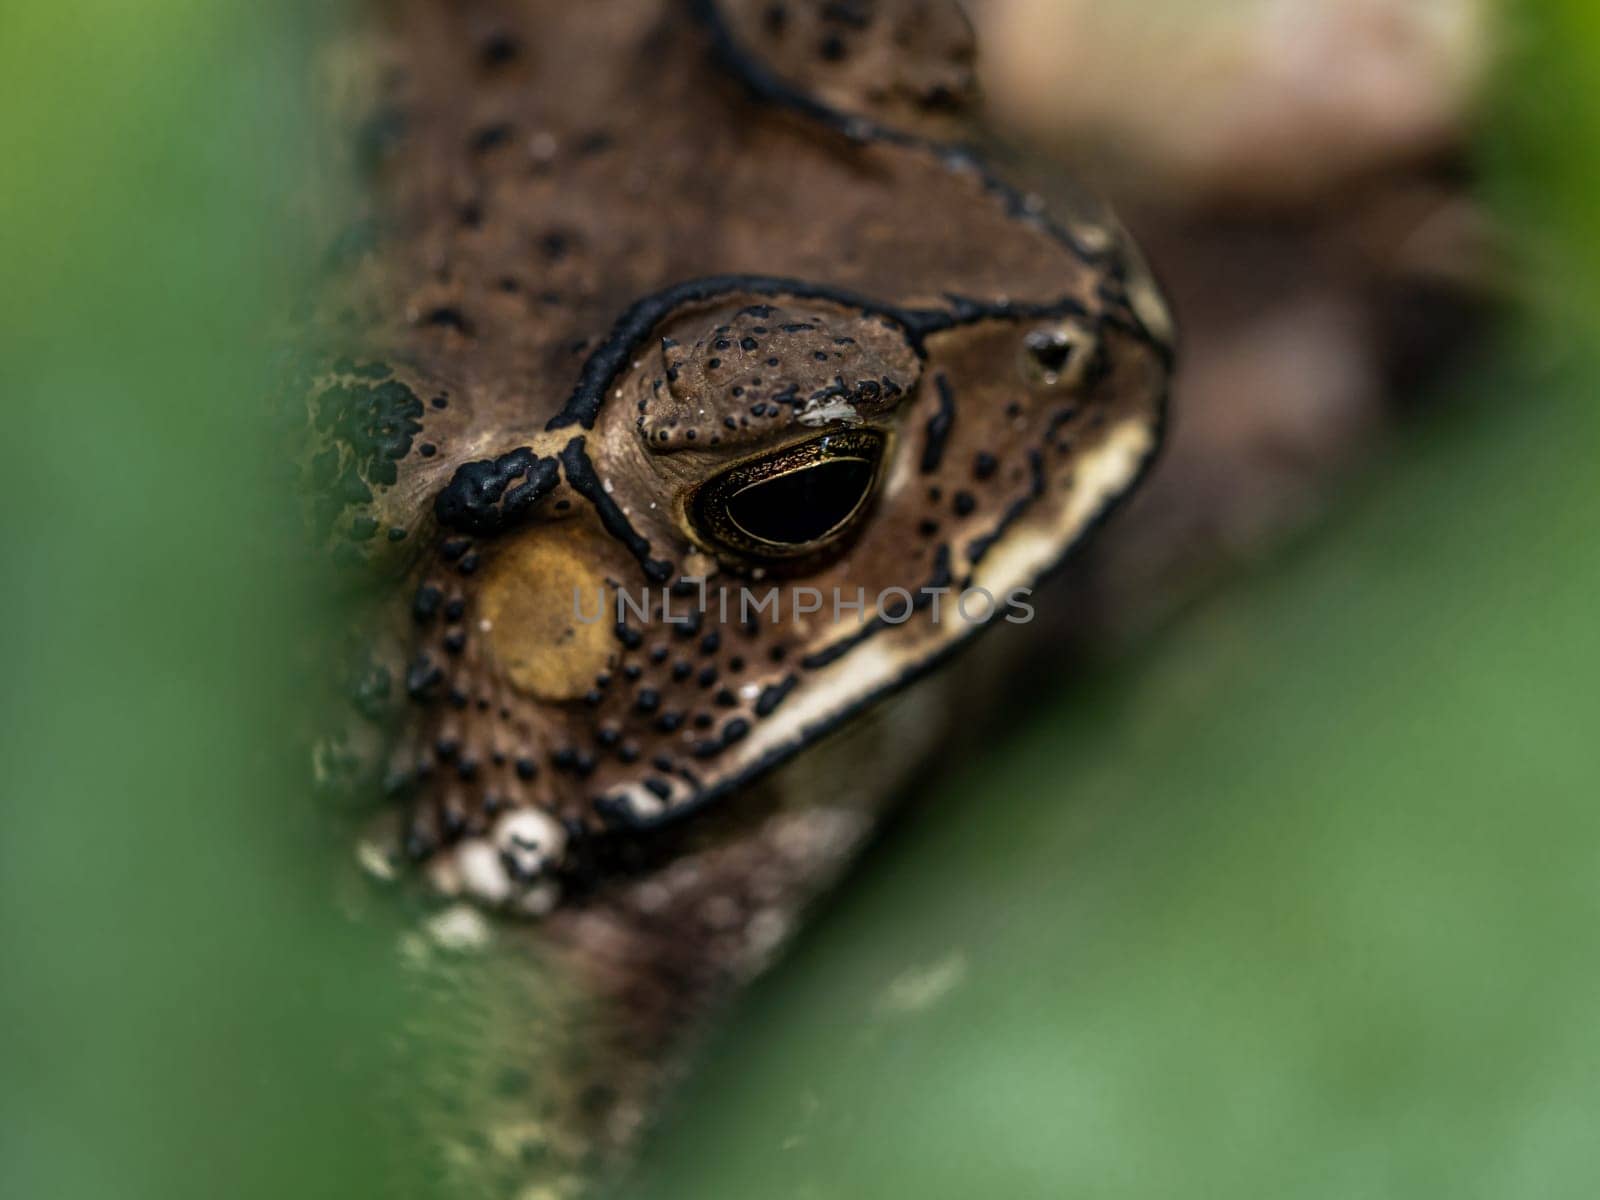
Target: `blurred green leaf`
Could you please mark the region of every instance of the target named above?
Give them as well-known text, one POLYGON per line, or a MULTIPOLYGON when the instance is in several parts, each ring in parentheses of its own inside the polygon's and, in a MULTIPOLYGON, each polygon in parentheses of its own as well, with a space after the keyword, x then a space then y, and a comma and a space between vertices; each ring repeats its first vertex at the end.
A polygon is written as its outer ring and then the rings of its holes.
POLYGON ((297 632, 320 612, 289 538, 293 500, 275 468, 264 331, 278 323, 295 239, 279 218, 297 169, 303 13, 299 6, 153 0, 131 5, 71 2, 8 6, 0 19, 0 160, 8 165, 0 196, 0 383, 9 420, 0 507, 6 586, 0 726, 6 821, 0 841, 0 1194, 9 1197, 350 1197, 369 1189, 382 1111, 371 1096, 388 1004, 375 948, 342 927, 331 901, 330 842, 309 831, 304 769, 287 736, 305 701, 292 654, 297 632))

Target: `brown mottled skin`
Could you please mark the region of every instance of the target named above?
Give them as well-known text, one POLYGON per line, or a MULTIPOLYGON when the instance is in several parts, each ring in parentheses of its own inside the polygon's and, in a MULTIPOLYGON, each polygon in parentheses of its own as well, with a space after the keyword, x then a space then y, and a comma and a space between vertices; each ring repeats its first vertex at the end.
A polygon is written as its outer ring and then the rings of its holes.
POLYGON ((1173 333, 1162 300, 1126 236, 1102 213, 1046 212, 954 146, 973 114, 970 29, 949 0, 765 1, 625 0, 411 1, 377 4, 331 53, 363 214, 341 237, 311 322, 322 365, 311 370, 312 470, 320 532, 385 590, 372 619, 363 730, 341 743, 397 796, 387 842, 438 890, 494 910, 493 953, 440 966, 460 1044, 431 1133, 467 1187, 508 1189, 529 1175, 564 1186, 633 1141, 698 1017, 769 958, 805 904, 849 859, 879 806, 949 723, 926 688, 884 708, 870 706, 941 661, 979 629, 951 611, 964 587, 1003 597, 1034 584, 1139 477, 1158 445, 1173 333), (827 462, 856 482, 858 504, 796 491, 756 521, 735 508, 754 482, 827 462), (725 617, 715 597, 737 587, 778 591, 782 619, 725 617), (798 588, 868 598, 864 613, 794 612, 798 588), (618 588, 650 596, 644 617, 577 619, 618 588), (905 621, 883 591, 949 587, 940 619, 921 599, 905 621), (787 542, 750 533, 771 519, 816 528, 787 542))

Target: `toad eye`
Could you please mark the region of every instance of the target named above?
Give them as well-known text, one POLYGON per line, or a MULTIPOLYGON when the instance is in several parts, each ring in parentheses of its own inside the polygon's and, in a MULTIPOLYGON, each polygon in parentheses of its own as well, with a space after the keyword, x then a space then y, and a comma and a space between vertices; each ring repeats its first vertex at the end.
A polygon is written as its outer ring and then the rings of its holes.
POLYGON ((865 515, 878 482, 885 443, 884 434, 865 428, 834 433, 732 466, 699 486, 686 506, 696 534, 717 549, 739 558, 778 562, 812 556, 840 543, 865 515))

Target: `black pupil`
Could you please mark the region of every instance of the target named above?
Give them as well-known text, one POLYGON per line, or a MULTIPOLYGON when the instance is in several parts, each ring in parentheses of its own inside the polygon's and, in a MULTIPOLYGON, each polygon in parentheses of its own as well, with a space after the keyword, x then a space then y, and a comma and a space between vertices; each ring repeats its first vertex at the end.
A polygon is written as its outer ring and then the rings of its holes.
POLYGON ((873 483, 874 464, 858 458, 833 459, 758 483, 737 493, 728 501, 727 516, 750 536, 770 543, 798 545, 820 540, 852 514, 873 483))

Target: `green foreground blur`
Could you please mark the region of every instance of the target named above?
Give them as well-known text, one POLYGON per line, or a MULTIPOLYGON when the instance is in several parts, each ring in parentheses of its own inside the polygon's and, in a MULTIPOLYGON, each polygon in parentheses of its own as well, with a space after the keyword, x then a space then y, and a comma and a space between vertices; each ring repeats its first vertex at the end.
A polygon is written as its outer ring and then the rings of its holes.
MULTIPOLYGON (((1501 364, 1435 404, 1326 526, 1270 568, 1209 598, 1131 661, 1072 687, 900 827, 732 1022, 627 1194, 655 1198, 1102 1197, 1590 1197, 1600 1190, 1600 702, 1600 548, 1600 354, 1600 13, 1572 0, 1525 6, 1482 152, 1489 190, 1543 283, 1501 364)), ((337 857, 306 798, 286 734, 306 690, 296 635, 323 613, 312 575, 291 554, 292 503, 268 460, 263 349, 300 244, 281 216, 295 169, 301 9, 194 0, 73 1, 0 13, 0 389, 8 422, 0 510, 7 599, 0 715, 0 1195, 22 1198, 365 1197, 404 1155, 389 1117, 407 1097, 383 1072, 387 1043, 407 1012, 386 939, 338 918, 327 877, 337 857)))

